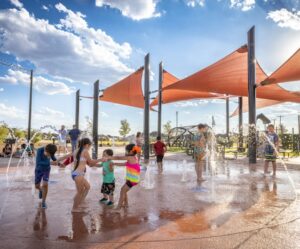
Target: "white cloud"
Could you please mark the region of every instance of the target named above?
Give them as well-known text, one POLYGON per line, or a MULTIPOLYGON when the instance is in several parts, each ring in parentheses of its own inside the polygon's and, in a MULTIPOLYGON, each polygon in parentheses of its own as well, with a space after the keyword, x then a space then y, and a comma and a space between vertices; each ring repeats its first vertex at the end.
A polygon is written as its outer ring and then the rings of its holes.
POLYGON ((101 117, 106 118, 110 116, 105 112, 100 112, 101 117))
POLYGON ((208 100, 199 100, 195 101, 186 101, 178 102, 173 105, 176 107, 196 107, 202 105, 204 105, 208 103, 208 100))
POLYGON ((35 125, 35 126, 40 127, 46 125, 52 125, 58 127, 59 127, 63 124, 67 126, 67 129, 71 127, 73 123, 73 118, 68 115, 67 115, 63 112, 44 106, 40 107, 42 108, 36 109, 34 111, 32 117, 32 123, 36 124, 35 125))
POLYGON ((4 88, 0 88, 0 92, 3 92, 4 90, 4 88))
POLYGON ((199 100, 183 101, 175 103, 174 102, 174 106, 177 107, 197 107, 202 105, 211 104, 225 104, 225 100, 223 99, 203 99, 199 100))
POLYGON ((71 78, 77 81, 93 82, 98 78, 105 82, 111 83, 133 71, 123 61, 130 57, 132 50, 131 45, 125 42, 121 44, 115 41, 101 29, 96 29, 89 27, 84 15, 79 12, 74 12, 68 9, 63 4, 57 4, 56 9, 65 14, 65 18, 60 20, 60 23, 56 25, 50 24, 48 20, 38 19, 28 13, 27 9, 6 9, 0 10, 0 37, 1 41, 0 52, 9 53, 14 55, 20 60, 28 60, 35 64, 38 70, 52 75, 71 78))
POLYGON ((129 0, 96 0, 96 6, 100 7, 107 6, 118 9, 121 11, 122 15, 130 18, 137 21, 144 19, 147 19, 161 16, 161 13, 157 12, 156 9, 157 4, 157 0, 137 0, 133 1, 129 0))
POLYGON ((290 28, 296 30, 300 30, 300 11, 296 12, 291 12, 286 9, 282 8, 282 9, 269 12, 267 18, 267 19, 271 19, 276 23, 277 23, 279 27, 285 27, 290 28))
POLYGON ((19 109, 14 106, 10 105, 9 106, 3 103, 0 103, 0 116, 3 117, 11 119, 26 119, 26 115, 24 111, 19 109))
POLYGON ((43 5, 42 8, 44 10, 49 11, 49 8, 45 5, 43 5))
POLYGON ((243 11, 248 11, 254 8, 255 6, 255 0, 230 0, 230 7, 233 8, 238 8, 242 10, 243 11))
POLYGON ((202 7, 204 7, 205 3, 205 0, 185 0, 185 1, 187 5, 187 6, 192 7, 196 7, 198 5, 202 7))
POLYGON ((17 7, 20 8, 24 7, 23 6, 23 4, 18 0, 10 0, 11 4, 12 4, 17 7))
POLYGON ((296 103, 291 103, 287 102, 289 103, 278 104, 280 105, 275 105, 271 107, 262 108, 261 110, 263 111, 260 111, 264 113, 270 118, 278 118, 280 115, 284 117, 287 116, 297 115, 300 111, 300 105, 296 103))
MULTIPOLYGON (((75 88, 67 86, 65 83, 59 81, 55 81, 47 79, 41 76, 34 76, 33 81, 33 88, 38 91, 49 95, 61 94, 68 95, 74 92, 75 92, 75 88)), ((15 71, 11 69, 9 69, 6 75, 0 77, 0 83, 21 84, 27 86, 29 86, 30 80, 30 76, 27 74, 23 72, 19 71, 15 71)))

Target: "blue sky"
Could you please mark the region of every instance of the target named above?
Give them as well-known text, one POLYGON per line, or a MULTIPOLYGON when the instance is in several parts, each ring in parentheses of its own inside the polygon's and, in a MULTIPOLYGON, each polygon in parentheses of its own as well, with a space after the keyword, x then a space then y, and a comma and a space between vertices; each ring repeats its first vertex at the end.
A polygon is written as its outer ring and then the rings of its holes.
MULTIPOLYGON (((157 89, 158 62, 163 61, 165 69, 180 78, 187 76, 215 62, 245 43, 247 31, 252 25, 256 25, 256 57, 267 73, 271 73, 300 47, 300 3, 296 0, 275 1, 271 0, 134 0, 93 0, 59 1, 19 0, 5 0, 0 2, 0 59, 9 62, 19 64, 26 68, 34 68, 33 128, 37 128, 47 124, 58 125, 65 124, 70 127, 74 121, 75 90, 80 89, 82 95, 91 95, 94 80, 100 79, 101 88, 107 87, 141 66, 146 53, 150 52, 152 77, 151 90, 157 89)), ((29 77, 25 72, 17 71, 0 65, 0 119, 13 126, 26 128, 27 123, 29 77)), ((164 105, 163 110, 163 124, 170 120, 175 126, 175 113, 179 110, 179 125, 195 124, 202 122, 210 123, 213 114, 217 124, 216 130, 220 132, 225 131, 225 105, 223 100, 196 100, 164 105)), ((99 132, 106 134, 118 134, 121 119, 128 119, 133 133, 143 128, 143 110, 108 103, 100 102, 99 132)), ((288 103, 256 111, 263 112, 272 119, 282 114, 284 124, 290 129, 297 126, 297 115, 300 110, 299 104, 288 103)), ((81 103, 80 127, 86 127, 85 116, 92 117, 92 101, 83 98, 81 103)), ((282 85, 291 90, 300 90, 300 83, 291 83, 282 85)), ((157 117, 155 113, 151 113, 151 130, 156 130, 157 117)), ((234 117, 231 121, 231 130, 236 128, 238 120, 234 117)), ((229 109, 234 110, 237 104, 233 98, 229 109)))

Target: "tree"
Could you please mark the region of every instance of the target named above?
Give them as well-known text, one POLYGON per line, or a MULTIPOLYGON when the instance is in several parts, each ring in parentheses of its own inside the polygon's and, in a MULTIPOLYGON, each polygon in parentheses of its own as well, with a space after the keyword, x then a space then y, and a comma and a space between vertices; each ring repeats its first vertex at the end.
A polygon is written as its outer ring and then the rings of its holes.
POLYGON ((130 126, 127 120, 125 119, 123 120, 121 120, 121 126, 119 132, 120 135, 123 136, 124 139, 128 133, 129 135, 129 133, 131 130, 130 126))
POLYGON ((5 125, 1 125, 0 128, 0 142, 4 141, 7 137, 9 133, 9 131, 5 125))
POLYGON ((167 136, 168 135, 172 128, 171 123, 171 121, 168 121, 167 123, 163 125, 164 132, 167 136))
POLYGON ((14 132, 15 137, 20 138, 25 138, 25 131, 22 130, 17 128, 14 128, 12 129, 14 132))

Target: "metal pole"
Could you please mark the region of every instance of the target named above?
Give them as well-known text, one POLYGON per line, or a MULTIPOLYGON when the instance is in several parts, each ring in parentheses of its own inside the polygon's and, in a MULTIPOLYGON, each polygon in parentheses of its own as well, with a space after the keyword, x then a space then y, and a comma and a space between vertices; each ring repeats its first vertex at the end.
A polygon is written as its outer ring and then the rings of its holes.
POLYGON ((163 66, 162 62, 160 62, 159 67, 159 74, 158 91, 158 126, 157 130, 158 132, 158 136, 161 136, 161 126, 162 110, 162 90, 163 74, 163 66))
POLYGON ((281 115, 279 115, 279 118, 280 130, 282 136, 284 132, 283 133, 283 129, 282 125, 281 120, 283 116, 281 115))
POLYGON ((300 144, 300 115, 298 115, 298 130, 297 145, 297 152, 299 156, 300 144))
POLYGON ((29 102, 29 106, 28 123, 28 128, 27 137, 27 141, 30 141, 31 135, 31 127, 32 111, 32 99, 33 83, 33 70, 31 70, 30 73, 30 87, 29 102))
POLYGON ((243 148, 243 97, 239 97, 239 146, 238 146, 240 149, 243 148))
POLYGON ((249 147, 248 145, 249 151, 249 163, 256 163, 256 145, 257 147, 256 140, 256 84, 256 74, 255 47, 255 26, 253 26, 248 32, 248 90, 249 112, 249 147))
POLYGON ((226 134, 228 138, 229 136, 229 132, 230 128, 229 125, 229 98, 227 94, 226 101, 226 134))
POLYGON ((79 129, 79 118, 80 102, 80 90, 77 90, 76 93, 76 100, 75 115, 75 124, 77 129, 79 129))
POLYGON ((176 126, 178 129, 178 111, 176 111, 176 126))
POLYGON ((294 128, 292 128, 292 140, 291 138, 292 142, 292 151, 294 151, 295 146, 294 145, 294 141, 295 143, 294 138, 294 128))
POLYGON ((298 134, 300 138, 300 115, 298 115, 298 134))
POLYGON ((94 84, 94 90, 93 109, 93 136, 94 150, 92 155, 93 159, 97 159, 98 155, 98 122, 99 98, 99 80, 97 80, 94 84))
POLYGON ((145 162, 148 162, 149 160, 149 148, 150 144, 149 137, 149 116, 150 112, 149 107, 149 99, 150 91, 149 87, 150 79, 150 54, 148 53, 145 57, 145 62, 144 69, 145 67, 144 80, 144 98, 145 102, 144 113, 144 158, 145 162))

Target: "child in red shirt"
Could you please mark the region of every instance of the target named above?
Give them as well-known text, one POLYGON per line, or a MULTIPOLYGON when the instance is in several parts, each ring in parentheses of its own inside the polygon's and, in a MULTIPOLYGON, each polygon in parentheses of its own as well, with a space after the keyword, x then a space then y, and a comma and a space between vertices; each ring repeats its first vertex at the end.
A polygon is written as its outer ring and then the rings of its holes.
POLYGON ((167 148, 165 144, 161 141, 161 137, 159 136, 158 135, 156 143, 154 145, 154 149, 156 157, 156 159, 159 171, 162 172, 163 170, 163 161, 164 155, 167 150, 167 148))

